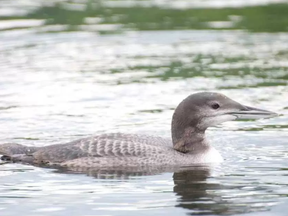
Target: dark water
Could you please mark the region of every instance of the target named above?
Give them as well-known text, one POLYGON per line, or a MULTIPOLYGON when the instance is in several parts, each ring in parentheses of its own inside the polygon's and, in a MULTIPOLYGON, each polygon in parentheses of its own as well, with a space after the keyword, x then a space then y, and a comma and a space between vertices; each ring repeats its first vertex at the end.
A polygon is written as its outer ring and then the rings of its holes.
POLYGON ((90 0, 74 1, 52 0, 54 1, 0 0, 0 142, 16 142, 34 146, 41 146, 65 142, 94 134, 106 132, 124 132, 150 134, 166 137, 170 135, 170 118, 176 105, 186 96, 197 91, 218 91, 243 103, 271 110, 283 114, 277 118, 254 121, 243 121, 229 122, 208 131, 210 141, 222 154, 226 160, 223 164, 209 169, 189 168, 181 170, 161 170, 157 172, 117 171, 93 171, 81 174, 15 164, 4 164, 0 166, 0 216, 25 215, 30 216, 47 215, 51 216, 62 215, 177 215, 286 215, 288 208, 288 152, 287 148, 288 72, 288 5, 286 1, 223 1, 219 0, 195 1, 132 1, 94 1, 90 0))

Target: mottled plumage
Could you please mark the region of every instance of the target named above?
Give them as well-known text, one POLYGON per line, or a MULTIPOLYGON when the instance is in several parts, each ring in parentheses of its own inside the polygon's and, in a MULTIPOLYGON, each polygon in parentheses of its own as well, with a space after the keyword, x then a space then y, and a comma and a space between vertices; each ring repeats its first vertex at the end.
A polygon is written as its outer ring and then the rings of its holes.
POLYGON ((218 93, 205 93, 199 93, 189 96, 180 103, 173 114, 171 129, 173 144, 171 140, 152 136, 115 133, 99 135, 81 139, 64 144, 45 146, 47 147, 29 147, 12 143, 4 144, 0 145, 0 154, 4 155, 5 160, 9 159, 15 162, 19 162, 37 165, 44 165, 77 168, 104 168, 164 166, 175 166, 192 165, 198 163, 210 163, 222 161, 222 158, 218 152, 205 141, 205 130, 210 126, 226 121, 235 119, 242 115, 254 113, 258 117, 261 115, 268 116, 274 114, 270 112, 249 107, 240 104, 218 93))
POLYGON ((20 161, 27 163, 49 165, 56 165, 72 167, 107 167, 128 166, 146 166, 147 164, 160 165, 176 165, 186 163, 183 159, 185 154, 174 150, 171 141, 163 138, 144 135, 114 133, 109 134, 104 134, 87 138, 76 140, 66 144, 61 144, 46 146, 48 147, 31 148, 15 144, 14 148, 10 148, 14 145, 6 144, 10 147, 8 151, 2 149, 0 144, 0 153, 4 155, 11 155, 14 162, 20 161))

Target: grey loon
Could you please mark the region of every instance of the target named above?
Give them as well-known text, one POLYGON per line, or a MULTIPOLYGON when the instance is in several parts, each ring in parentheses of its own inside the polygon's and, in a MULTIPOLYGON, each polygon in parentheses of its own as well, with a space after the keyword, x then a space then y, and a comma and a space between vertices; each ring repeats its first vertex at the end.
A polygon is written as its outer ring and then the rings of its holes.
POLYGON ((216 125, 226 121, 251 118, 255 119, 275 116, 276 113, 243 105, 227 97, 222 94, 210 92, 201 92, 190 95, 186 98, 178 105, 173 114, 171 126, 172 140, 153 136, 116 133, 98 135, 73 141, 65 144, 59 144, 42 147, 30 147, 14 143, 8 143, 0 145, 0 153, 2 155, 2 160, 8 159, 14 162, 30 164, 39 166, 43 165, 76 168, 103 168, 159 166, 184 166, 198 164, 217 163, 223 160, 220 154, 213 147, 209 145, 205 138, 205 131, 208 127, 216 125))

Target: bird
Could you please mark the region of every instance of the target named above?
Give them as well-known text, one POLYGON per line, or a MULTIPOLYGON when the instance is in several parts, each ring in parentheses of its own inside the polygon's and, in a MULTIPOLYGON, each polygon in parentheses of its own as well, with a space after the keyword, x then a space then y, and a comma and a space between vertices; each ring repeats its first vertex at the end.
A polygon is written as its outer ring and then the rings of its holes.
POLYGON ((42 147, 30 147, 15 143, 5 143, 0 145, 0 154, 3 160, 39 166, 53 166, 73 168, 97 168, 154 167, 177 166, 188 166, 198 164, 206 164, 221 163, 223 159, 219 152, 212 146, 209 143, 205 137, 205 132, 208 127, 214 126, 224 122, 239 119, 256 119, 276 116, 277 114, 273 112, 244 105, 237 102, 220 93, 212 92, 199 92, 190 95, 183 100, 176 108, 172 116, 171 129, 171 135, 172 139, 155 136, 135 134, 115 133, 102 134, 76 140, 67 143, 50 145, 42 147))

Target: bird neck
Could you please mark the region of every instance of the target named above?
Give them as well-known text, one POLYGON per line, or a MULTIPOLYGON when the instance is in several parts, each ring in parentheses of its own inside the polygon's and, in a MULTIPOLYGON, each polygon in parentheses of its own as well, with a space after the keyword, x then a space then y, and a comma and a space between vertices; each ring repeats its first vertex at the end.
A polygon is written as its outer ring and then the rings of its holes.
POLYGON ((206 141, 205 136, 205 130, 200 130, 195 127, 186 127, 179 135, 179 132, 177 137, 175 133, 172 129, 172 132, 173 148, 178 151, 185 153, 191 153, 196 154, 202 152, 208 148, 209 148, 209 146, 206 141))

